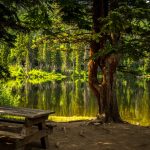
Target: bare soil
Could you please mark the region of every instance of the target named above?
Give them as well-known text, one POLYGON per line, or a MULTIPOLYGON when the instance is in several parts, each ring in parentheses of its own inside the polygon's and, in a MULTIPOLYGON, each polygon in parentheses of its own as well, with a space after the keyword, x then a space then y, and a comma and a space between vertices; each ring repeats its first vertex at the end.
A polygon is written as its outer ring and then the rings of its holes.
MULTIPOLYGON (((49 135, 49 141, 50 145, 49 150, 150 150, 150 127, 145 127, 137 126, 129 124, 120 124, 112 123, 108 124, 92 123, 88 121, 81 121, 81 122, 59 123, 53 123, 55 126, 53 130, 53 133, 49 135)), ((29 145, 28 144, 28 149, 37 150, 42 150, 41 148, 39 139, 35 139, 35 142, 34 142, 29 145)), ((0 146, 0 150, 5 150, 5 147, 0 146)))
POLYGON ((57 123, 53 133, 49 138, 50 144, 50 149, 53 150, 58 150, 56 149, 65 150, 150 150, 150 127, 143 127, 127 124, 117 124, 113 123, 109 124, 98 124, 100 123, 91 124, 88 122, 73 122, 71 123, 57 123))

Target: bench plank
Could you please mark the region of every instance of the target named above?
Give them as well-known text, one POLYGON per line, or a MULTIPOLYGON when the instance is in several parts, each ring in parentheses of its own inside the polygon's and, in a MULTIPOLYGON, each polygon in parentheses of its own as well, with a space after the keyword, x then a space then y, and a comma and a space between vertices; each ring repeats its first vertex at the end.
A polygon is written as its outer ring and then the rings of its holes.
POLYGON ((49 114, 53 114, 55 112, 51 112, 48 110, 44 110, 34 109, 26 108, 22 108, 18 107, 20 108, 12 107, 0 107, 0 114, 3 115, 9 115, 18 116, 30 118, 36 118, 49 115, 49 114))
POLYGON ((6 131, 0 131, 0 139, 6 138, 15 139, 24 139, 25 136, 23 136, 20 134, 6 131))

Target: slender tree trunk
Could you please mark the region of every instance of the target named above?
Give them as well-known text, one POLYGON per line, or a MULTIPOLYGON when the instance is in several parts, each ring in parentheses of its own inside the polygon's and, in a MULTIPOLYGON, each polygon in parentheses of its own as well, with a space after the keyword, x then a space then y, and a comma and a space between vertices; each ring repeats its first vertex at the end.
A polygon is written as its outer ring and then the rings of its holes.
MULTIPOLYGON (((118 55, 114 54, 102 56, 97 58, 98 57, 94 57, 97 53, 103 50, 106 39, 105 35, 101 35, 100 39, 99 37, 99 42, 95 42, 97 41, 92 39, 91 44, 90 54, 91 58, 96 58, 89 61, 88 69, 89 71, 89 84, 95 95, 98 101, 99 111, 99 116, 104 122, 108 122, 112 121, 116 122, 120 122, 121 120, 119 113, 118 108, 116 97, 116 90, 115 92, 116 86, 115 87, 116 79, 116 75, 115 77, 116 72, 116 68, 118 64, 118 59, 119 59, 118 55), (100 82, 97 76, 98 72, 101 68, 102 74, 102 79, 100 82)), ((100 32, 102 25, 100 21, 99 20, 100 17, 105 17, 108 13, 108 1, 106 0, 93 0, 93 33, 100 33, 100 32)), ((112 44, 116 44, 116 36, 113 34, 111 34, 112 39, 111 37, 112 44)), ((113 1, 110 5, 111 8, 112 3, 114 7, 114 1, 117 2, 114 0, 113 1)))

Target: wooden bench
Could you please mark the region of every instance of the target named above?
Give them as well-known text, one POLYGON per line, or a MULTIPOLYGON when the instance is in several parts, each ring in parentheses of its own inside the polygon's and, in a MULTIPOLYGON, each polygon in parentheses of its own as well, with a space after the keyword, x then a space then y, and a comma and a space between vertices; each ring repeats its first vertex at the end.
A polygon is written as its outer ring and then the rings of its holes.
MULTIPOLYGON (((48 133, 46 127, 46 120, 47 120, 49 115, 54 113, 47 110, 42 110, 25 108, 7 107, 0 107, 0 115, 7 115, 23 117, 26 119, 23 121, 12 121, 12 123, 17 123, 22 124, 20 133, 15 133, 7 131, 2 130, 1 132, 0 130, 0 142, 3 142, 11 144, 13 143, 12 149, 17 149, 24 148, 24 147, 35 139, 39 138, 41 141, 42 148, 48 149, 49 145, 48 140, 48 133), (36 127, 34 126, 38 127, 36 131, 34 133, 33 131, 33 127, 36 127)), ((7 119, 1 118, 0 122, 11 122, 10 119, 7 119)))

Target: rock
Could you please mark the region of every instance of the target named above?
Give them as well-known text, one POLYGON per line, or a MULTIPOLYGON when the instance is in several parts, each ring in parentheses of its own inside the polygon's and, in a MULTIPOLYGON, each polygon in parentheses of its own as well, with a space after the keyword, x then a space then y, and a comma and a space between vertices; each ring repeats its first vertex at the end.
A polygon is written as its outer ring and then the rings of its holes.
POLYGON ((85 131, 83 130, 81 130, 79 134, 80 136, 85 137, 85 131))
POLYGON ((62 129, 64 132, 65 135, 67 132, 67 131, 66 127, 62 127, 62 129))
POLYGON ((56 148, 59 148, 60 146, 60 142, 56 142, 55 145, 56 148))

